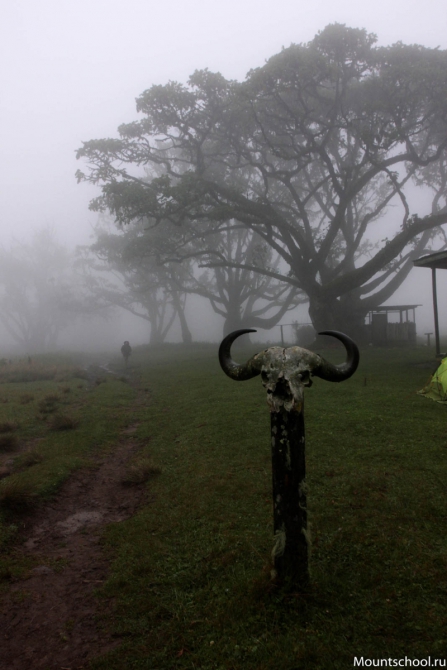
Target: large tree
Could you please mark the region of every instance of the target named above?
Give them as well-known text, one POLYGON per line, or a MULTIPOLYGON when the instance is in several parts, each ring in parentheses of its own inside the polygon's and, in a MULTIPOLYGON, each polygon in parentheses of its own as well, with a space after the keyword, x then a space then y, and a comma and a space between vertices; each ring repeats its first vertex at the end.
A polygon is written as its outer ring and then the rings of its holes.
POLYGON ((146 90, 136 102, 142 119, 119 127, 120 138, 88 141, 76 154, 90 164, 87 172, 78 171, 78 178, 101 185, 103 194, 92 203, 92 209, 109 209, 122 224, 143 217, 177 224, 233 221, 255 231, 283 260, 286 272, 252 266, 249 261, 238 263, 216 260, 214 266, 231 266, 262 273, 301 289, 309 298, 309 313, 316 328, 338 328, 359 336, 366 313, 390 297, 408 275, 415 255, 422 253, 447 219, 445 166, 447 139, 447 51, 400 44, 377 48, 375 35, 336 24, 327 27, 306 45, 292 45, 249 74, 244 82, 227 81, 222 75, 198 70, 185 86, 174 82, 146 90), (429 205, 425 197, 412 204, 412 189, 433 190, 429 205), (152 180, 142 174, 151 164, 154 168, 152 180))

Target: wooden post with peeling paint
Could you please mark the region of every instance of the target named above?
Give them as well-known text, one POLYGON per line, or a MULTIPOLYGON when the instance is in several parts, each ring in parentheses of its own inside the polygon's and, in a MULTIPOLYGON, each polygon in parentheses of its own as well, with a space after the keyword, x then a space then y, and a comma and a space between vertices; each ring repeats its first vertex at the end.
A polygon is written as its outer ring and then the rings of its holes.
POLYGON ((244 381, 260 374, 264 386, 267 390, 267 400, 271 414, 271 431, 274 534, 275 541, 272 554, 273 562, 272 575, 277 582, 288 589, 306 590, 309 585, 309 552, 308 547, 305 457, 304 402, 304 387, 312 386, 311 376, 317 376, 329 381, 339 382, 349 378, 356 371, 359 361, 358 348, 348 336, 337 331, 326 331, 322 333, 335 337, 343 343, 348 353, 346 362, 336 367, 317 354, 300 347, 271 347, 255 355, 244 365, 237 364, 231 358, 231 343, 242 334, 257 331, 244 329, 230 334, 222 342, 219 349, 219 361, 224 372, 235 381, 244 381))
POLYGON ((280 582, 305 590, 309 583, 309 570, 308 561, 309 555, 307 527, 307 509, 305 475, 305 440, 303 406, 287 411, 282 407, 280 411, 271 413, 272 480, 273 500, 273 525, 275 541, 272 553, 273 565, 272 576, 280 582))

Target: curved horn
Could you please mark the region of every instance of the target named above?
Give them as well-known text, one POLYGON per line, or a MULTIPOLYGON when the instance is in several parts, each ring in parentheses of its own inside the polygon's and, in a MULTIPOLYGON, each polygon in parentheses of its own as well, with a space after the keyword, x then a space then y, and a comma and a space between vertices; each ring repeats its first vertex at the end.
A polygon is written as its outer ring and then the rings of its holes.
POLYGON ((230 377, 235 380, 241 381, 250 379, 260 374, 260 370, 253 369, 251 365, 251 359, 244 365, 240 365, 233 361, 231 357, 231 346, 235 339, 244 334, 258 331, 251 329, 242 329, 233 332, 226 336, 219 347, 219 361, 223 371, 230 377))
POLYGON ((322 378, 328 381, 339 382, 346 380, 354 374, 359 364, 359 351, 357 346, 352 339, 345 334, 338 331, 329 330, 318 333, 320 335, 327 335, 335 337, 342 342, 346 349, 347 353, 347 359, 345 363, 336 366, 321 358, 321 364, 311 374, 322 378))

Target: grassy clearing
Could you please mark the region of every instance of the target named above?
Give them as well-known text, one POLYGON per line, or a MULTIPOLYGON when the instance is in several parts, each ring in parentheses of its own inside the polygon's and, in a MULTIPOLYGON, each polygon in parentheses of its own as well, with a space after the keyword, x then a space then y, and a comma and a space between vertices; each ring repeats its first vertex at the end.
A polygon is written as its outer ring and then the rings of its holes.
POLYGON ((73 470, 89 463, 89 458, 100 450, 109 448, 116 444, 117 436, 128 420, 124 410, 132 401, 135 395, 133 389, 111 377, 98 387, 87 383, 85 371, 80 370, 67 359, 45 357, 41 360, 1 366, 0 372, 0 425, 0 468, 3 477, 0 481, 0 553, 0 573, 11 574, 11 563, 18 557, 9 555, 7 551, 20 523, 17 514, 31 509, 56 492, 73 470), (33 380, 29 381, 28 368, 33 368, 39 373, 31 375, 33 380))
MULTIPOLYGON (((447 540, 445 532, 447 493, 447 447, 446 408, 415 395, 425 384, 431 371, 414 365, 427 360, 427 351, 364 351, 358 373, 340 386, 319 380, 306 393, 307 462, 312 543, 311 570, 313 587, 310 595, 282 594, 271 587, 269 577, 272 530, 271 475, 269 446, 269 416, 260 379, 237 383, 225 377, 218 367, 216 347, 187 350, 167 348, 164 355, 134 351, 132 364, 141 372, 141 385, 151 391, 151 406, 138 411, 138 436, 148 440, 151 456, 163 471, 148 484, 155 501, 129 521, 110 526, 104 540, 114 564, 108 581, 98 594, 105 599, 113 598, 114 610, 109 623, 122 642, 121 648, 92 664, 96 670, 197 668, 227 670, 284 670, 352 667, 354 655, 369 658, 444 657, 447 649, 447 540)), ((336 363, 342 355, 334 349, 324 355, 336 363)))
POLYGON ((60 357, 47 355, 32 359, 28 358, 9 362, 5 359, 0 360, 0 384, 11 383, 17 383, 51 380, 62 382, 73 378, 73 376, 86 377, 85 372, 65 359, 60 357))
MULTIPOLYGON (((447 408, 415 395, 426 384, 431 371, 417 366, 430 358, 426 350, 363 351, 360 368, 353 378, 339 385, 316 379, 306 394, 307 461, 312 549, 311 560, 312 592, 284 594, 272 588, 269 577, 272 534, 271 478, 268 411, 260 378, 238 384, 225 377, 218 366, 216 346, 183 348, 172 346, 155 351, 134 348, 131 371, 140 383, 140 395, 117 377, 88 388, 85 380, 73 377, 61 383, 55 379, 0 385, 0 423, 17 423, 14 436, 31 447, 13 456, 15 473, 0 482, 4 547, 17 531, 12 514, 52 493, 75 467, 86 463, 95 450, 112 446, 123 426, 132 426, 132 436, 147 444, 129 467, 128 485, 146 481, 153 501, 130 520, 109 526, 103 540, 111 561, 110 578, 97 593, 105 623, 122 642, 119 649, 91 664, 93 670, 151 669, 256 670, 312 670, 353 667, 353 657, 378 658, 443 658, 447 651, 447 540, 445 532, 447 493, 447 408), (62 414, 80 421, 72 430, 50 431, 52 419, 62 414), (55 406, 55 412, 40 412, 41 402, 55 406)), ((0 557, 0 581, 20 576, 30 567, 23 558, 6 554, 0 557)), ((336 348, 323 354, 336 363, 343 355, 336 348)), ((251 353, 247 350, 234 356, 243 361, 251 353)))

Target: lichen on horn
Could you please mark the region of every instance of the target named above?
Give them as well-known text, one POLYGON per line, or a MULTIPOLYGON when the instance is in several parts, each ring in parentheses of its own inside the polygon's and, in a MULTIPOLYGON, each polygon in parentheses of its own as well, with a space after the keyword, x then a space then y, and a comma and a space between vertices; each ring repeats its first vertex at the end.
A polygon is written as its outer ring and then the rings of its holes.
POLYGON ((261 369, 257 367, 253 357, 243 365, 236 363, 231 357, 231 346, 236 338, 244 334, 258 332, 253 329, 242 329, 233 332, 226 336, 219 347, 219 360, 222 370, 231 378, 238 381, 248 380, 260 374, 261 369))
POLYGON ((345 334, 338 331, 329 330, 318 333, 320 335, 328 335, 334 337, 343 343, 347 352, 347 359, 343 364, 337 365, 333 365, 321 357, 321 364, 312 371, 312 375, 319 377, 328 381, 339 382, 346 380, 354 374, 359 364, 359 351, 357 345, 345 334))
POLYGON ((231 346, 235 340, 243 334, 257 332, 252 329, 241 329, 233 332, 226 336, 219 347, 219 361, 224 372, 231 378, 237 381, 244 381, 263 373, 263 384, 270 389, 270 397, 275 390, 278 379, 284 377, 294 399, 292 406, 301 405, 302 386, 311 386, 310 376, 315 376, 333 382, 340 382, 346 380, 354 374, 359 364, 359 352, 355 343, 346 335, 338 331, 324 331, 318 334, 332 336, 342 342, 347 352, 347 360, 338 366, 327 361, 320 355, 297 346, 285 349, 281 347, 271 347, 255 355, 244 364, 238 364, 231 358, 231 346))

